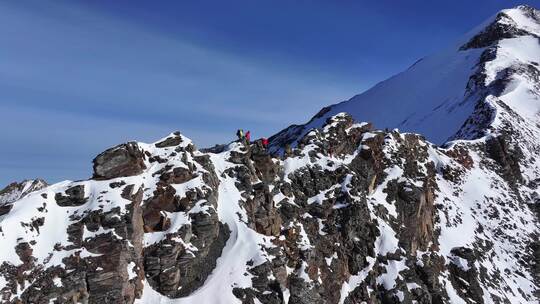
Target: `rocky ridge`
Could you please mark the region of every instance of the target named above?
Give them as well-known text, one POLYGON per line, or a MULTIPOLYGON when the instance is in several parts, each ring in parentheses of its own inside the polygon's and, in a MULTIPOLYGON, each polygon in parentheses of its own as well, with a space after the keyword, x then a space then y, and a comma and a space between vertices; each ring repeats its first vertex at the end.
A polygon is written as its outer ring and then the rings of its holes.
POLYGON ((28 195, 30 193, 42 189, 48 185, 44 180, 40 179, 36 179, 34 180, 25 180, 19 183, 18 182, 14 182, 10 184, 3 189, 0 190, 0 216, 7 213, 12 207, 12 203, 28 195))
POLYGON ((153 303, 167 298, 174 302, 253 303, 456 303, 522 303, 536 299, 535 269, 538 223, 533 211, 514 189, 523 183, 523 179, 508 175, 507 166, 513 166, 495 156, 501 154, 508 160, 516 156, 514 149, 490 142, 457 142, 446 148, 436 147, 417 134, 375 130, 368 123, 355 123, 349 115, 342 113, 329 119, 323 128, 310 131, 285 158, 270 155, 256 143, 249 146, 232 142, 222 153, 199 152, 186 137, 176 133, 154 144, 132 143, 107 150, 96 158, 94 180, 56 184, 35 192, 14 203, 14 208, 0 219, 2 242, 15 245, 2 251, 0 271, 2 301, 9 303, 99 303, 153 303), (105 166, 112 175, 96 174, 104 171, 98 166, 105 166), (125 157, 127 151, 137 151, 135 158, 125 157))
POLYGON ((398 129, 422 134, 432 142, 443 146, 449 140, 468 139, 477 139, 487 135, 488 130, 500 130, 505 128, 495 118, 514 112, 519 116, 529 121, 533 129, 538 129, 540 106, 538 92, 540 88, 539 74, 540 60, 540 11, 532 7, 524 5, 501 11, 478 28, 465 35, 455 45, 436 54, 421 59, 405 71, 385 80, 363 93, 355 96, 349 100, 323 108, 311 120, 304 124, 290 126, 270 138, 273 152, 279 152, 287 145, 294 147, 301 138, 313 128, 320 128, 328 118, 341 112, 347 112, 357 119, 370 121, 380 128, 398 129), (395 110, 389 114, 388 108, 395 110))
POLYGON ((44 180, 40 179, 33 180, 25 180, 21 182, 14 182, 10 184, 3 189, 0 190, 0 205, 9 204, 14 202, 22 198, 32 192, 42 189, 48 185, 44 180))
MULTIPOLYGON (((474 68, 464 84, 462 104, 473 105, 448 143, 437 146, 418 134, 377 129, 331 107, 322 110, 308 125, 290 128, 273 137, 270 152, 255 143, 247 146, 239 142, 199 151, 189 139, 177 132, 151 144, 131 142, 106 150, 95 158, 93 179, 55 184, 31 193, 11 203, 8 211, 0 216, 0 298, 2 303, 391 303, 533 303, 539 300, 540 273, 539 210, 540 198, 540 150, 537 144, 540 134, 538 111, 540 84, 538 76, 538 10, 523 6, 502 12, 459 46, 459 52, 474 60, 474 68)), ((359 104, 355 111, 370 110, 359 104)))

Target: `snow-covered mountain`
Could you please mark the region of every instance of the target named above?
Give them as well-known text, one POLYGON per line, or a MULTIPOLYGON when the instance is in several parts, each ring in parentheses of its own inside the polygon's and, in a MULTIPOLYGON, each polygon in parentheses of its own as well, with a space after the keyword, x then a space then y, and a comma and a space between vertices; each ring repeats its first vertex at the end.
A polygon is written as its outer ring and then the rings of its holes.
POLYGON ((305 125, 294 125, 278 133, 273 139, 275 145, 281 147, 287 143, 294 146, 296 140, 300 138, 312 129, 322 126, 329 117, 341 112, 347 112, 360 121, 369 121, 380 128, 386 128, 422 134, 433 143, 442 144, 459 134, 460 138, 479 137, 478 133, 464 134, 459 132, 465 122, 480 104, 502 102, 519 115, 535 123, 539 121, 540 104, 538 93, 538 71, 540 59, 540 15, 536 9, 526 6, 519 7, 502 11, 468 34, 450 47, 438 53, 419 60, 407 70, 379 83, 372 88, 346 101, 324 108, 305 125))
POLYGON ((47 184, 44 180, 40 179, 36 179, 34 180, 25 180, 19 183, 15 182, 12 183, 0 191, 0 206, 10 204, 22 198, 30 193, 41 189, 47 186, 47 184))
POLYGON ((456 47, 422 60, 408 70, 343 103, 325 109, 305 126, 292 126, 272 138, 272 150, 283 152, 278 156, 268 152, 257 143, 247 145, 238 142, 199 151, 190 140, 177 132, 154 143, 129 142, 106 150, 94 159, 93 178, 83 181, 65 181, 34 191, 15 201, 0 218, 0 302, 4 303, 383 303, 538 303, 540 275, 539 207, 540 202, 539 37, 540 12, 523 6, 500 13, 466 37, 456 47), (420 135, 392 130, 378 130, 364 120, 373 120, 376 126, 426 133, 433 144, 420 135))

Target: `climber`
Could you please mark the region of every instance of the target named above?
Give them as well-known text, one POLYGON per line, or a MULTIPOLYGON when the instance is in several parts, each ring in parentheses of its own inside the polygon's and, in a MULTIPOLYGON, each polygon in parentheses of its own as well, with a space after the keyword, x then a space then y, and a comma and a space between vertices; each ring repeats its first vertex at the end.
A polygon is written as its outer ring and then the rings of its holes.
POLYGON ((248 130, 245 135, 245 137, 247 144, 250 144, 250 135, 251 135, 249 130, 248 130))
POLYGON ((236 133, 237 136, 239 141, 243 141, 244 138, 244 134, 242 129, 238 129, 236 133))
POLYGON ((262 141, 262 145, 264 149, 267 149, 268 147, 269 142, 267 138, 263 137, 261 141, 262 141))

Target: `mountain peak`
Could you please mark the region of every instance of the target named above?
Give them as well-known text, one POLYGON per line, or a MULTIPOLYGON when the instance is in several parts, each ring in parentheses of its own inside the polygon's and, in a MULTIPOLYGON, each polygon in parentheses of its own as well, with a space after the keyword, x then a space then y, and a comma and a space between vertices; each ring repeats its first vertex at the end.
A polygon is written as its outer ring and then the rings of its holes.
POLYGON ((513 38, 530 35, 536 37, 540 36, 540 11, 530 6, 522 5, 511 9, 506 9, 499 12, 489 24, 460 48, 460 50, 465 50, 473 48, 482 48, 490 46, 503 39, 513 38))
POLYGON ((509 9, 507 10, 518 10, 524 13, 528 16, 538 21, 540 18, 540 10, 533 7, 529 5, 524 4, 522 5, 516 6, 515 8, 509 9))
POLYGON ((442 145, 450 140, 469 139, 476 139, 496 130, 501 130, 500 120, 505 117, 514 116, 514 122, 519 123, 523 117, 531 127, 539 122, 540 98, 537 92, 540 85, 538 78, 540 63, 540 46, 538 42, 540 35, 540 12, 535 8, 524 5, 501 11, 465 36, 459 43, 422 59, 406 70, 343 102, 326 107, 304 125, 293 125, 283 130, 271 138, 272 151, 276 151, 287 145, 294 146, 297 142, 308 130, 322 126, 326 119, 340 112, 350 113, 357 121, 368 121, 380 128, 398 128, 402 131, 420 133, 432 142, 442 145))
POLYGON ((22 198, 32 192, 45 188, 48 184, 44 180, 40 179, 28 179, 20 182, 14 182, 10 184, 3 189, 0 190, 0 205, 9 204, 22 198))

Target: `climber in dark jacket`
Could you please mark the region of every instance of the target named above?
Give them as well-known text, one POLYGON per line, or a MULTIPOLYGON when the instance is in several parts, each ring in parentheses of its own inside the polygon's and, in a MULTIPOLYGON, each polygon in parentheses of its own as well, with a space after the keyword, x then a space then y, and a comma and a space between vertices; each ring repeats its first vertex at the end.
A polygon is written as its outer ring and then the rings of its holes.
POLYGON ((244 134, 242 129, 238 129, 236 133, 237 136, 239 141, 243 141, 244 138, 244 134))

